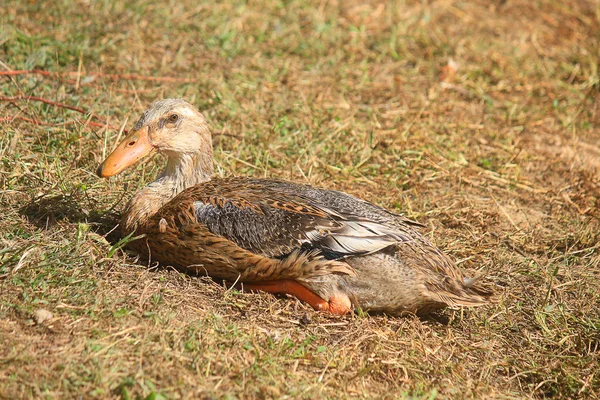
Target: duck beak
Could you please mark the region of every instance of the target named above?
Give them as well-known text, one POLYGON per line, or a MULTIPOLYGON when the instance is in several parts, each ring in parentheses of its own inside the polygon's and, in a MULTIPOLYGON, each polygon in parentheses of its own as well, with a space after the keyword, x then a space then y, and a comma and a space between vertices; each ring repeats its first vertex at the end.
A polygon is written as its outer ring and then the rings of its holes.
POLYGON ((105 178, 118 174, 131 165, 153 152, 154 148, 150 142, 149 138, 148 127, 146 126, 128 135, 104 161, 99 167, 97 171, 97 176, 105 178))

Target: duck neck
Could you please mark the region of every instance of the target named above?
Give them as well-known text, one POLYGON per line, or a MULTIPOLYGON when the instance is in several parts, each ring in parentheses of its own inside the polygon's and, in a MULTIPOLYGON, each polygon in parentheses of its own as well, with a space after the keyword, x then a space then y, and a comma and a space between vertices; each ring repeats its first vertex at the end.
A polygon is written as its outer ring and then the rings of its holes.
POLYGON ((205 151, 196 153, 185 153, 169 156, 166 167, 156 180, 138 192, 130 201, 123 215, 121 226, 123 234, 128 234, 134 231, 155 214, 164 205, 185 189, 210 180, 214 171, 212 160, 212 146, 205 151))
POLYGON ((165 193, 170 193, 169 199, 173 197, 185 189, 210 180, 213 174, 214 170, 212 159, 212 149, 208 152, 194 153, 188 154, 188 153, 169 156, 166 167, 154 182, 149 185, 165 193))

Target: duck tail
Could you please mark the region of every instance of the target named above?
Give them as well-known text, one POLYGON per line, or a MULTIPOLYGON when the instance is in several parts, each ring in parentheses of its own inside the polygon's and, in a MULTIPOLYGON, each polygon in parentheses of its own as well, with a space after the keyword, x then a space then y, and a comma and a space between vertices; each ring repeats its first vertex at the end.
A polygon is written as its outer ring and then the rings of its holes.
POLYGON ((492 289, 482 283, 482 279, 485 275, 480 275, 473 278, 463 278, 462 281, 452 277, 445 277, 442 282, 430 288, 429 293, 432 298, 451 307, 454 306, 481 306, 496 301, 497 297, 492 289))
POLYGON ((497 296, 495 292, 488 285, 483 283, 483 279, 481 278, 485 275, 481 275, 474 278, 464 278, 464 289, 465 293, 469 295, 470 298, 476 298, 479 304, 493 303, 497 301, 497 296))

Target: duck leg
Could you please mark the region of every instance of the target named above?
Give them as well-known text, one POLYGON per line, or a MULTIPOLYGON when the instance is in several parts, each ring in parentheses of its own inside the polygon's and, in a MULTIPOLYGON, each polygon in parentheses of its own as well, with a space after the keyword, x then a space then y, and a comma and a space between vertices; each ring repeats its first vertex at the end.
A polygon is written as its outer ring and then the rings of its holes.
POLYGON ((244 283, 243 285, 246 289, 263 291, 271 293, 284 293, 292 295, 308 304, 318 311, 327 311, 335 315, 343 315, 350 311, 350 302, 348 298, 343 296, 332 296, 329 301, 323 299, 299 283, 293 280, 286 279, 286 280, 263 281, 259 283, 244 283))

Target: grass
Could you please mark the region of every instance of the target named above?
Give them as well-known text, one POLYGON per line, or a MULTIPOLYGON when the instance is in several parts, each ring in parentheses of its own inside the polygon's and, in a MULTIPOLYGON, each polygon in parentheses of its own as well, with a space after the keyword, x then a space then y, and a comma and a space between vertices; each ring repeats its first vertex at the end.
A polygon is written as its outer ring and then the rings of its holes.
POLYGON ((600 131, 599 56, 600 9, 597 2, 456 1, 324 2, 261 0, 249 2, 105 2, 59 2, 53 5, 9 1, 0 20, 0 70, 40 69, 59 74, 0 76, 1 96, 37 96, 88 110, 99 118, 35 101, 0 101, 0 398, 403 398, 600 398, 600 226, 600 131), (501 296, 497 304, 476 309, 446 310, 435 320, 359 315, 336 318, 319 314, 294 299, 236 292, 205 278, 187 276, 167 267, 144 266, 117 248, 119 237, 113 230, 127 197, 159 172, 163 160, 155 159, 113 180, 99 180, 93 172, 118 138, 120 126, 130 127, 148 105, 162 97, 184 97, 201 108, 216 132, 215 161, 219 174, 277 177, 345 190, 427 224, 429 236, 465 268, 482 271, 501 296), (48 309, 55 317, 38 325, 33 318, 35 310, 48 309), (164 81, 125 77, 132 72, 141 76, 178 78, 164 81), (103 129, 85 122, 103 120, 116 129, 103 129), (24 117, 56 125, 38 125, 15 117, 24 117), (79 76, 59 75, 79 71, 79 76))

